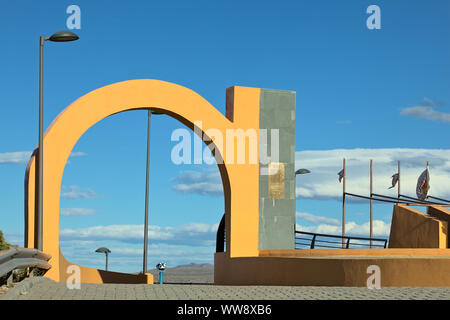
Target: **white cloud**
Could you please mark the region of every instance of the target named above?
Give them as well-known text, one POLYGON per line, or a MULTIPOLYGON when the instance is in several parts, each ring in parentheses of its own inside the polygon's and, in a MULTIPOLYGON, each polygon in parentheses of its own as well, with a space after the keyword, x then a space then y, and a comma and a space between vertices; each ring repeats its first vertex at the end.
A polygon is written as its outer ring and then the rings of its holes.
MULTIPOLYGON (((341 235, 342 231, 342 227, 341 224, 336 225, 326 224, 320 224, 313 226, 303 226, 299 224, 296 224, 296 230, 299 231, 328 234, 335 235, 341 235)), ((351 221, 345 223, 346 235, 354 235, 368 237, 370 233, 370 223, 366 222, 361 224, 351 221)), ((373 232, 374 236, 388 237, 390 233, 390 223, 387 223, 381 220, 373 220, 373 232)))
POLYGON ((450 113, 446 113, 435 110, 440 107, 444 104, 441 102, 436 102, 426 97, 414 107, 403 108, 401 112, 402 115, 414 117, 421 119, 450 123, 450 113))
MULTIPOLYGON (((150 225, 148 235, 150 240, 160 243, 164 243, 197 246, 209 246, 215 244, 215 240, 218 224, 208 225, 210 224, 190 223, 176 227, 150 225)), ((92 241, 107 240, 111 240, 132 243, 138 243, 143 241, 144 233, 144 225, 109 225, 107 226, 97 226, 75 229, 64 229, 60 231, 60 236, 62 241, 77 240, 92 241)))
POLYGON ((369 196, 369 167, 370 159, 373 159, 373 179, 374 193, 396 196, 396 188, 388 189, 391 185, 391 175, 397 172, 397 160, 401 160, 401 184, 402 194, 414 196, 417 179, 426 166, 426 160, 430 161, 431 188, 428 194, 444 198, 450 198, 450 191, 448 187, 450 180, 450 149, 417 149, 393 148, 389 149, 344 149, 309 151, 296 151, 296 168, 308 168, 312 173, 296 176, 296 192, 297 198, 317 199, 342 199, 342 185, 338 181, 338 173, 342 168, 342 159, 346 157, 346 192, 369 196))
POLYGON ((222 182, 218 168, 209 168, 201 171, 197 171, 189 170, 181 171, 177 177, 171 180, 176 183, 172 188, 176 191, 187 194, 195 194, 215 196, 219 196, 223 195, 223 189, 222 182))
POLYGON ((438 121, 448 123, 450 123, 450 113, 446 113, 438 111, 436 111, 433 107, 425 106, 414 106, 416 107, 411 107, 402 109, 401 114, 404 115, 418 118, 427 120, 438 121))
MULTIPOLYGON (((187 247, 176 245, 164 246, 164 247, 153 245, 149 245, 148 250, 153 256, 190 257, 206 254, 211 255, 211 248, 206 247, 204 248, 191 247, 187 247)), ((114 255, 121 256, 141 256, 143 252, 143 248, 125 248, 117 246, 110 246, 109 248, 114 255)))
POLYGON ((298 219, 302 219, 315 224, 320 223, 322 223, 335 226, 340 225, 340 223, 337 219, 320 216, 319 216, 304 212, 296 212, 296 218, 298 219))
MULTIPOLYGON (((28 163, 29 160, 32 155, 32 151, 20 151, 18 152, 12 152, 0 153, 0 164, 24 164, 28 163)), ((86 153, 82 152, 72 152, 70 156, 71 157, 76 157, 88 155, 86 153)))
POLYGON ((92 215, 98 212, 98 210, 87 208, 61 208, 60 212, 62 216, 87 216, 92 215))
POLYGON ((70 157, 76 157, 84 156, 88 155, 84 152, 72 152, 70 155, 70 157))
POLYGON ((28 161, 32 154, 32 152, 26 151, 21 151, 19 152, 14 152, 0 153, 0 164, 17 164, 24 163, 28 162, 28 161))
POLYGON ((85 199, 98 198, 98 194, 92 189, 82 190, 79 186, 73 185, 68 187, 69 188, 63 187, 63 189, 61 195, 62 198, 73 199, 78 199, 82 198, 85 199))
POLYGON ((439 101, 433 101, 432 99, 425 97, 424 98, 424 99, 416 105, 423 106, 427 106, 437 108, 441 107, 446 103, 439 101))
POLYGON ((173 189, 176 191, 189 194, 197 194, 204 195, 219 196, 223 194, 223 190, 222 183, 219 184, 203 182, 197 182, 199 183, 187 184, 178 184, 173 186, 173 189))

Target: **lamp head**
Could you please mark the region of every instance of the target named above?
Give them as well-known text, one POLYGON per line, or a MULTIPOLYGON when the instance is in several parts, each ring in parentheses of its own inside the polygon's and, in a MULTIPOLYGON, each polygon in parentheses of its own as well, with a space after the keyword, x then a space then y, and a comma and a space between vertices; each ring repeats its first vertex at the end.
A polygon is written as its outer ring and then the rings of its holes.
POLYGON ((311 172, 307 169, 300 169, 296 171, 295 174, 295 175, 302 174, 306 174, 311 172))
POLYGON ((70 31, 66 30, 62 30, 62 31, 57 32, 48 38, 48 40, 55 42, 65 42, 78 40, 79 38, 76 34, 70 31))
POLYGON ((112 252, 107 248, 103 247, 102 247, 100 248, 98 248, 95 252, 103 253, 107 254, 112 252))

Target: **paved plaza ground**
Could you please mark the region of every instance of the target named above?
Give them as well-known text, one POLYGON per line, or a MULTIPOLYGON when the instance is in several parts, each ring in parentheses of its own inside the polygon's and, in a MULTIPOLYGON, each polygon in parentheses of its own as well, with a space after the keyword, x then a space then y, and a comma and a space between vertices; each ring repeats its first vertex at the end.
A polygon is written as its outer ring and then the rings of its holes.
POLYGON ((23 300, 450 300, 450 287, 402 288, 390 288, 372 289, 352 287, 313 287, 291 286, 226 286, 183 284, 156 284, 152 285, 138 284, 81 284, 81 289, 68 289, 65 283, 58 283, 45 278, 35 278, 25 280, 4 294, 0 299, 23 300))

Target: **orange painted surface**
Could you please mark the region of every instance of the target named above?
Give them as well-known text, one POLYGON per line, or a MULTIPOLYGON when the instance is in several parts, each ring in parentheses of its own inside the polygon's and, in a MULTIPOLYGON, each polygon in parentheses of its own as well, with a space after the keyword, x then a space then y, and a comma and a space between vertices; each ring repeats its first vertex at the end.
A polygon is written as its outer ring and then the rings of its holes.
POLYGON ((352 255, 346 251, 355 251, 351 249, 313 249, 311 250, 285 250, 276 250, 262 251, 260 257, 249 257, 229 258, 225 253, 216 253, 214 267, 214 281, 216 285, 284 285, 315 286, 348 286, 365 287, 369 278, 368 267, 374 265, 380 268, 381 287, 433 287, 450 286, 450 249, 388 249, 384 255, 380 253, 356 252, 352 255))
POLYGON ((447 248, 448 229, 448 225, 447 221, 441 220, 419 211, 406 205, 394 205, 389 242, 389 248, 439 248, 443 249, 447 248))
POLYGON ((25 176, 25 199, 24 204, 25 222, 24 226, 25 228, 24 233, 25 237, 24 242, 24 246, 27 248, 36 248, 35 241, 35 199, 35 188, 31 189, 28 187, 31 185, 38 185, 36 180, 34 160, 34 153, 27 166, 25 176))
MULTIPOLYGON (((52 255, 50 262, 53 268, 45 275, 57 281, 64 281, 64 270, 68 263, 60 254, 59 241, 59 208, 61 183, 66 162, 77 141, 89 128, 108 116, 125 111, 143 109, 151 109, 174 117, 192 129, 194 121, 202 121, 202 131, 214 128, 220 131, 225 138, 227 129, 256 130, 259 136, 259 112, 260 88, 233 87, 233 101, 226 104, 234 109, 233 121, 229 120, 207 101, 195 92, 179 85, 157 80, 132 80, 106 86, 93 91, 78 99, 60 113, 45 132, 44 139, 43 242, 43 251, 52 255)), ((225 203, 227 223, 227 249, 231 257, 258 256, 259 199, 259 162, 255 164, 228 164, 224 158, 225 163, 219 167, 224 185, 225 203), (232 196, 230 190, 234 190, 232 196)), ((34 222, 36 185, 34 179, 36 162, 33 156, 29 163, 27 173, 26 223, 27 247, 34 247, 34 222)), ((82 268, 82 278, 89 282, 103 282, 98 269, 82 268)), ((216 154, 216 159, 225 153, 224 147, 216 146, 220 154, 216 154)))
POLYGON ((450 258, 450 249, 297 249, 295 250, 262 250, 258 253, 260 257, 294 257, 292 258, 301 257, 352 257, 361 256, 365 257, 370 256, 442 256, 446 258, 450 258))
POLYGON ((447 229, 443 232, 447 234, 447 248, 450 248, 450 235, 449 231, 450 223, 450 210, 441 206, 433 205, 435 206, 429 206, 427 209, 427 213, 432 217, 441 221, 444 221, 448 224, 446 225, 447 229))
MULTIPOLYGON (((81 266, 79 266, 80 270, 80 283, 123 283, 136 284, 140 283, 149 284, 154 284, 154 279, 153 275, 149 273, 143 274, 132 274, 108 271, 92 268, 81 266)), ((71 281, 71 279, 67 279, 72 275, 66 272, 67 268, 73 264, 67 261, 60 251, 59 258, 59 281, 62 282, 71 281)))

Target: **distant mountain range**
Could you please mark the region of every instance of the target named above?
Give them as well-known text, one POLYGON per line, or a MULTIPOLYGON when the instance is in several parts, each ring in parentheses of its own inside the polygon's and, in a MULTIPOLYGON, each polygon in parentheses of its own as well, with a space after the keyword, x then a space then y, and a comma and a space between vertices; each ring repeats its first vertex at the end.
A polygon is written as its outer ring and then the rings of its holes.
POLYGON ((178 268, 183 268, 187 267, 192 268, 213 268, 213 265, 211 264, 205 263, 201 264, 193 263, 188 263, 190 264, 179 265, 175 267, 171 268, 173 269, 178 268))

